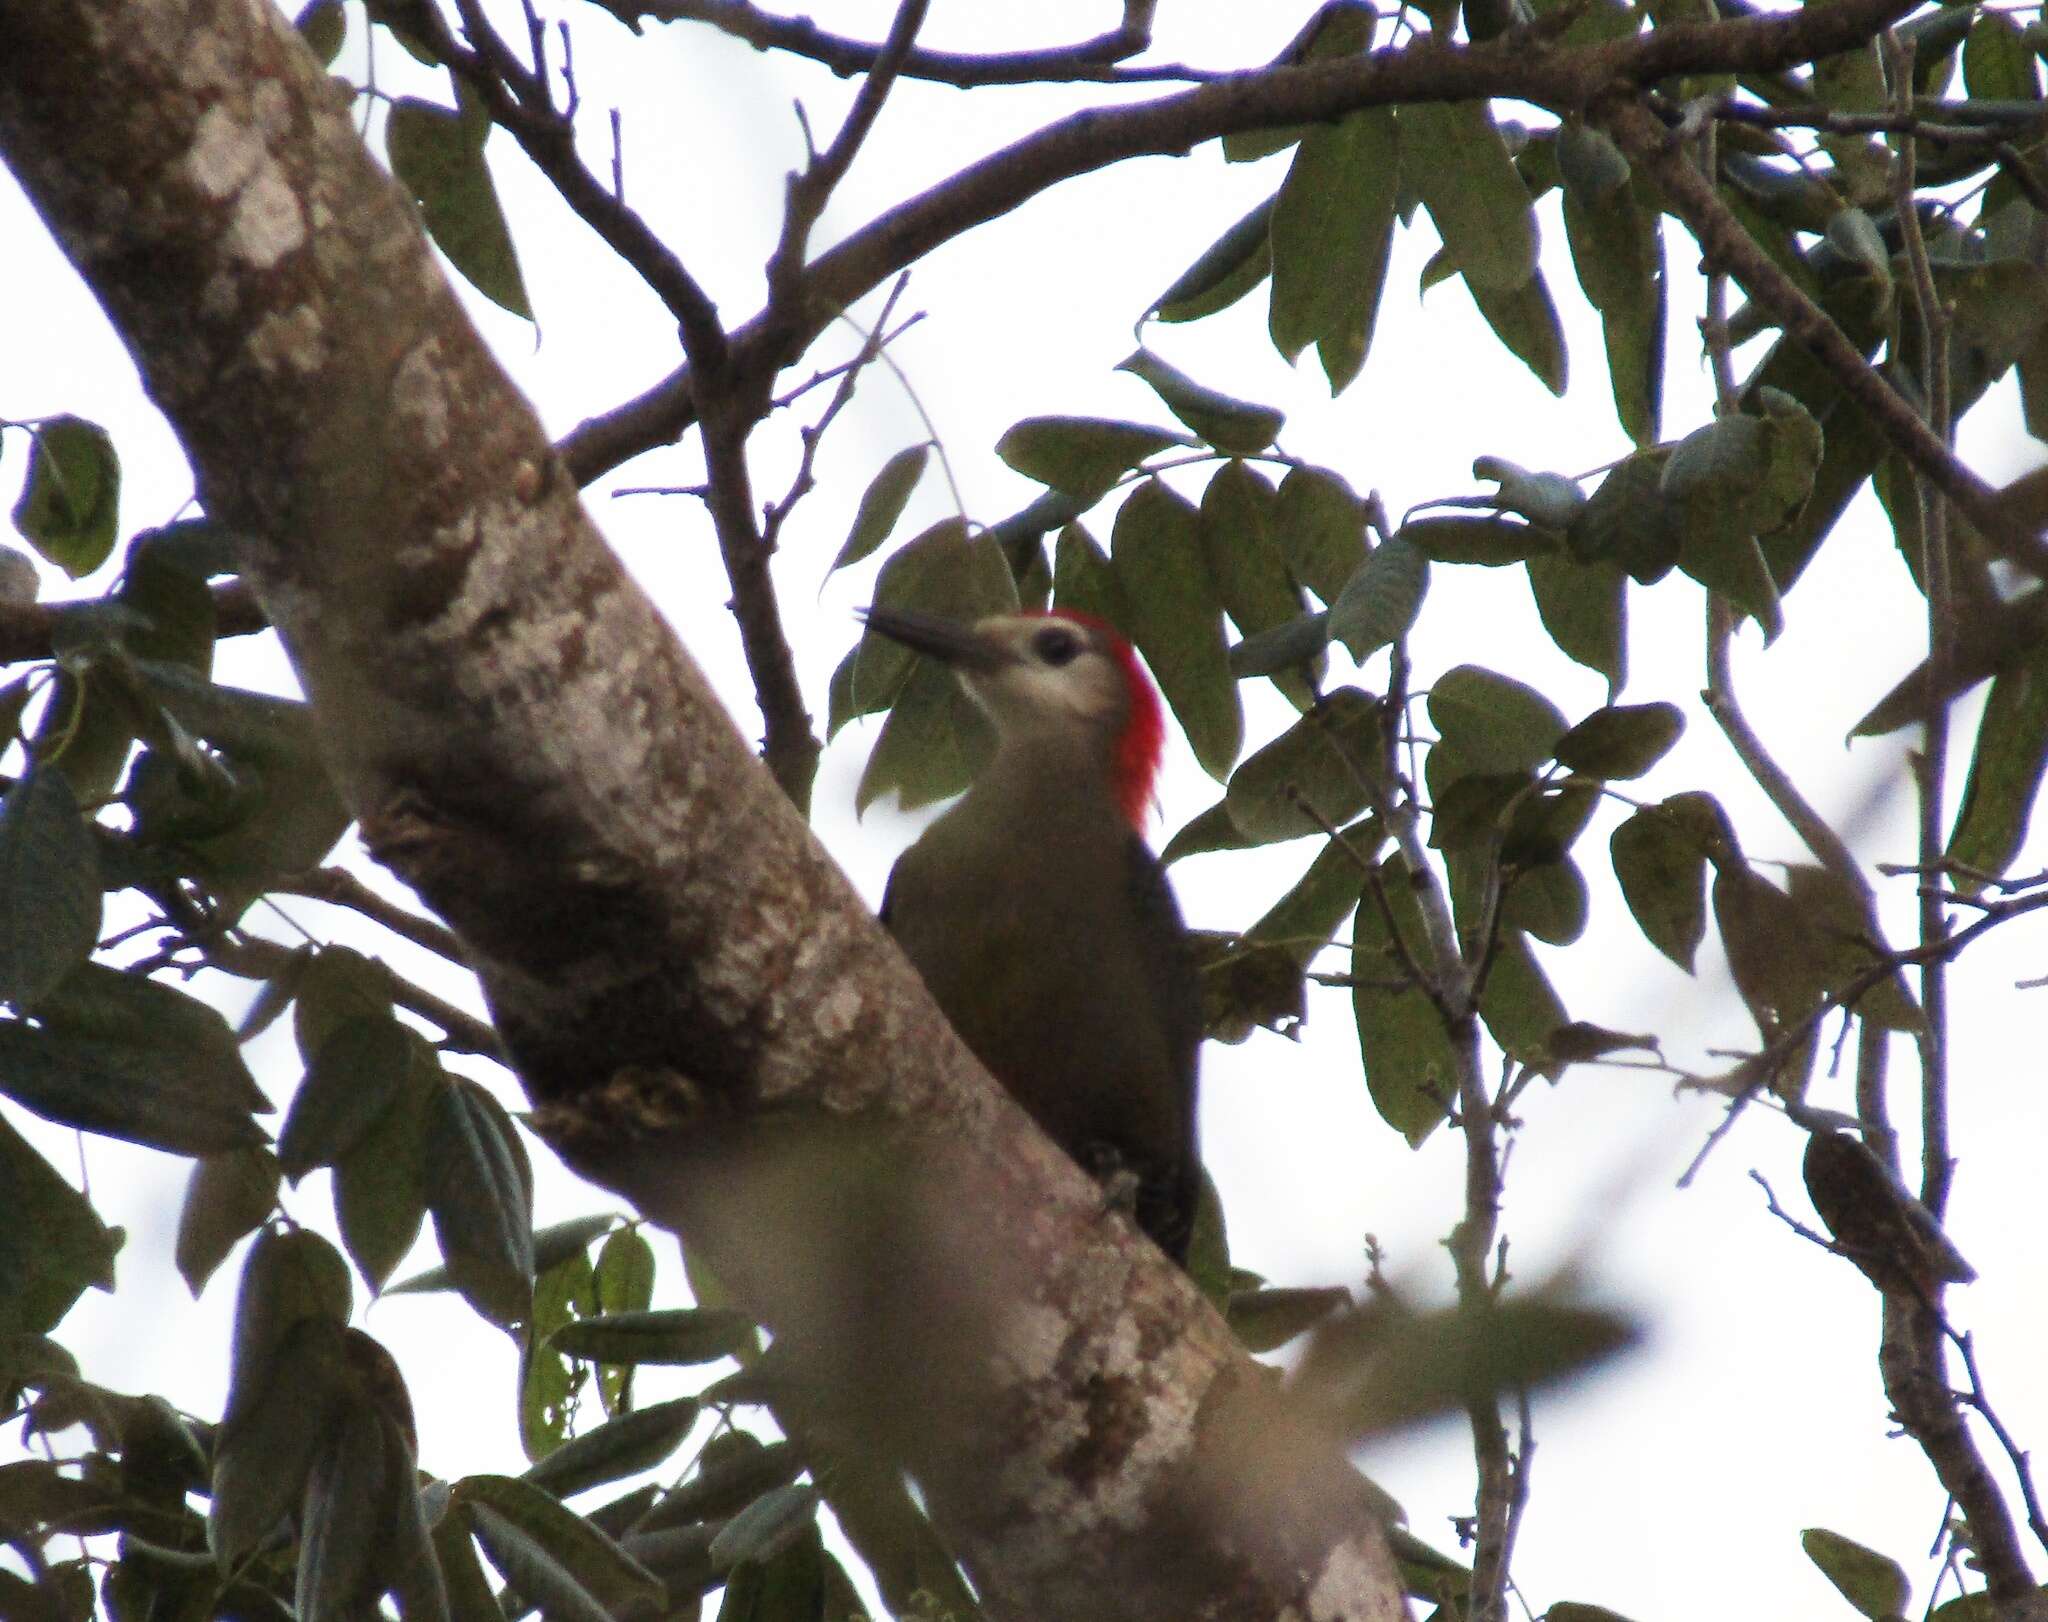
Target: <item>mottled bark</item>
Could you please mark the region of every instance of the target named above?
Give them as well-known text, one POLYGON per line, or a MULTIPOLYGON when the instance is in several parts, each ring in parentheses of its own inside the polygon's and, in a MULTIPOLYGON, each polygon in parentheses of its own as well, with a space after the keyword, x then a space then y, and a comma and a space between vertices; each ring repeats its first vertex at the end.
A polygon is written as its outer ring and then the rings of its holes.
POLYGON ((1327 1438, 1295 1427, 1217 1318, 981 1074, 583 513, 572 479, 450 295, 404 200, 356 140, 344 102, 280 15, 255 0, 36 0, 0 9, 0 151, 98 296, 190 456, 208 512, 251 538, 245 569, 311 697, 333 770, 375 850, 458 930, 539 1117, 574 1166, 683 1235, 813 1377, 905 1456, 994 1610, 1014 1617, 1395 1617, 1403 1606, 1357 1480, 1327 1438))

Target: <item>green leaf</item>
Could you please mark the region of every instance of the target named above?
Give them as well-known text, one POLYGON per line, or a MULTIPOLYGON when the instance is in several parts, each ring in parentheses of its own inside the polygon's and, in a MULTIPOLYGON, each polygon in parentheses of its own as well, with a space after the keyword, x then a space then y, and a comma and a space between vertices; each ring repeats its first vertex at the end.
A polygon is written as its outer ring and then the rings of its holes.
MULTIPOLYGON (((1277 496, 1271 484, 1241 461, 1230 461, 1213 474, 1201 501, 1197 531, 1202 550, 1224 610, 1247 638, 1299 619, 1305 604, 1276 538, 1277 496)), ((1275 671, 1276 683, 1297 708, 1306 708, 1314 699, 1313 684, 1288 662, 1275 671)), ((1233 649, 1230 669, 1241 676, 1243 669, 1233 649)))
POLYGON ((596 1312, 594 1271, 585 1249, 576 1249, 549 1264, 536 1258, 537 1270, 531 1312, 522 1330, 519 1417, 520 1441, 529 1461, 543 1462, 566 1443, 577 1415, 584 1372, 545 1344, 547 1337, 563 1325, 596 1312))
POLYGON ((1508 930, 1496 943, 1480 1001, 1480 1016, 1500 1049, 1520 1063, 1541 1066, 1546 1060, 1550 1035, 1568 1022, 1569 1017, 1523 934, 1508 930))
POLYGON ((709 1550, 715 1567, 729 1569, 743 1564, 767 1562, 814 1525, 820 1496, 815 1487, 793 1484, 770 1490, 731 1518, 713 1539, 709 1550))
POLYGON ((394 982, 386 965, 343 945, 322 946, 297 979, 293 1009, 294 1036, 302 1063, 310 1069, 323 1043, 344 1026, 358 1019, 391 1018, 394 1005, 394 982))
POLYGON ((591 1361, 621 1365, 694 1365, 734 1356, 754 1343, 755 1326, 749 1315, 731 1308, 695 1308, 609 1313, 563 1326, 551 1339, 561 1353, 591 1361))
POLYGON ((0 1335, 42 1335, 55 1328, 87 1287, 113 1290, 114 1258, 123 1240, 119 1231, 106 1228, 88 1199, 70 1186, 4 1119, 0 1117, 0 1208, 10 1215, 0 1226, 0 1335))
POLYGON ((294 24, 322 66, 331 68, 346 38, 346 12, 342 0, 310 0, 296 15, 294 24))
POLYGON ((1607 677, 1610 698, 1624 686, 1627 676, 1626 575, 1609 561, 1583 565, 1566 555, 1531 558, 1528 565, 1528 578, 1541 621, 1554 642, 1570 659, 1607 677))
POLYGON ((1512 293, 1528 284, 1535 272, 1537 236, 1530 196, 1485 101, 1405 104, 1399 111, 1403 173, 1416 189, 1449 254, 1475 292, 1512 293))
POLYGON ((653 1531, 730 1516, 766 1492, 793 1481, 805 1468, 804 1460, 791 1443, 781 1442, 765 1445, 744 1432, 732 1431, 713 1439, 703 1450, 694 1476, 671 1491, 642 1519, 642 1529, 653 1531))
POLYGON ((204 678, 211 674, 217 627, 217 610, 204 573, 190 559, 206 546, 191 534, 193 528, 210 531, 211 525, 181 525, 147 532, 135 538, 114 600, 137 616, 138 623, 124 632, 123 643, 130 654, 140 658, 181 666, 204 678))
POLYGON ((1250 848, 1250 843, 1229 816, 1226 802, 1220 801, 1193 818, 1170 838, 1161 853, 1161 862, 1167 866, 1187 856, 1224 851, 1250 848))
POLYGON ((1420 551, 1397 535, 1376 546, 1346 584, 1331 607, 1329 628, 1332 639, 1343 642, 1354 660, 1361 662, 1374 652, 1404 638, 1415 621, 1428 586, 1429 562, 1420 551))
POLYGON ((250 1147, 207 1156, 196 1161, 188 1181, 179 1220, 174 1255, 177 1269, 196 1299, 209 1278, 239 1241, 262 1225, 276 1208, 281 1173, 277 1158, 265 1148, 250 1147))
POLYGON ((1201 384, 1142 347, 1119 364, 1118 370, 1129 371, 1148 384, 1172 414, 1203 441, 1227 455, 1240 456, 1258 453, 1272 444, 1284 422, 1284 414, 1273 408, 1236 398, 1201 384))
POLYGON ((870 555, 891 534, 923 473, 930 453, 930 444, 919 444, 899 451, 888 460, 863 492, 851 531, 828 572, 835 572, 870 555))
POLYGON ((262 1394, 282 1361, 281 1352, 296 1326, 309 1318, 338 1328, 346 1325, 353 1299, 347 1264, 328 1242, 307 1230, 264 1230, 244 1260, 236 1302, 225 1426, 231 1432, 262 1394))
POLYGON ((523 1479, 560 1497, 568 1497, 592 1487, 650 1470, 663 1462, 679 1447, 694 1425, 700 1410, 697 1398, 687 1396, 659 1403, 614 1419, 559 1446, 527 1472, 523 1479))
POLYGON ((1321 467, 1294 467, 1279 486, 1274 525, 1281 549, 1296 580, 1327 604, 1332 604, 1366 558, 1363 504, 1340 475, 1321 467))
POLYGON ((529 1310, 534 1272, 532 1233, 532 1174, 525 1150, 505 1109, 480 1086, 465 1078, 452 1077, 438 1091, 428 1124, 428 1205, 444 1260, 459 1292, 482 1317, 503 1327, 523 1320, 529 1310))
POLYGON ((1084 526, 1077 523, 1062 527, 1055 546, 1053 604, 1059 608, 1092 615, 1122 629, 1129 626, 1129 608, 1126 595, 1108 557, 1084 526))
POLYGON ((2048 762, 2048 660, 2037 656, 1995 677, 1980 720, 1964 794, 1947 847, 1947 858, 1964 869, 1952 880, 1959 889, 1974 895, 1983 885, 1971 872, 2000 876, 2008 870, 2020 852, 2048 762))
POLYGON ((1556 551, 1560 542, 1552 530, 1496 516, 1442 515, 1404 521, 1395 536, 1432 562, 1496 567, 1524 562, 1556 551))
POLYGON ((420 206, 426 230, 454 267, 481 293, 507 311, 531 321, 533 317, 514 245, 483 151, 491 123, 480 107, 465 99, 461 112, 451 111, 408 96, 393 104, 386 127, 391 170, 420 206))
POLYGON ((33 441, 27 479, 11 514, 15 527, 40 555, 76 580, 96 570, 110 555, 118 532, 121 468, 111 439, 102 427, 75 416, 63 415, 32 425, 33 441))
MULTIPOLYGON (((1326 0, 1272 62, 1276 66, 1330 60, 1363 53, 1371 49, 1376 30, 1377 13, 1361 0, 1326 0)), ((1221 144, 1226 160, 1235 164, 1274 155, 1311 132, 1296 126, 1235 131, 1224 136, 1221 144)))
POLYGON ((1221 781, 1241 748, 1243 722, 1239 689, 1230 674, 1223 632, 1220 595, 1201 546, 1196 509, 1158 480, 1149 478, 1134 491, 1119 510, 1112 537, 1113 565, 1126 593, 1129 629, 1204 769, 1221 781))
POLYGON ((2033 46, 2018 22, 2000 12, 1979 11, 1962 46, 1962 68, 1965 88, 1971 99, 2009 102, 2038 100, 2041 96, 2041 86, 2033 46))
POLYGON ((1545 278, 1539 270, 1518 286, 1506 290, 1468 279, 1468 288, 1481 314, 1497 337, 1553 394, 1562 397, 1568 384, 1568 358, 1562 326, 1545 278))
POLYGON ((1238 679, 1306 672, 1318 675, 1329 640, 1329 611, 1321 610, 1296 617, 1272 628, 1244 638, 1229 650, 1229 668, 1238 679))
POLYGON ((1651 769, 1674 745, 1684 729, 1684 717, 1675 705, 1659 703, 1601 708, 1576 725, 1559 741, 1554 758, 1570 771, 1605 780, 1625 780, 1639 777, 1651 769))
POLYGON ((1070 495, 1089 506, 1106 494, 1121 476, 1155 454, 1175 446, 1190 446, 1196 442, 1184 434, 1150 426, 1115 420, 1069 416, 1044 416, 1024 419, 1008 429, 995 446, 997 455, 1016 472, 1070 495))
POLYGON ((1830 1530, 1811 1528, 1800 1533, 1804 1552, 1859 1613, 1875 1622, 1888 1622, 1903 1614, 1910 1599, 1910 1585, 1902 1568, 1893 1560, 1830 1530))
POLYGON ((349 1381, 342 1325, 329 1318, 301 1318, 286 1329, 267 1365, 236 1395, 233 1421, 222 1425, 213 1450, 207 1537, 215 1559, 223 1569, 235 1569, 299 1504, 318 1452, 349 1381))
POLYGON ((1377 885, 1369 884, 1354 919, 1353 1005, 1367 1085, 1377 1112, 1417 1147, 1444 1117, 1457 1083, 1455 1052, 1443 1017, 1423 989, 1407 980, 1404 956, 1396 949, 1386 916, 1390 911, 1409 958, 1428 963, 1429 949, 1413 884, 1403 860, 1395 855, 1379 865, 1377 885))
POLYGON ((1440 737, 1438 748, 1447 750, 1463 772, 1528 772, 1549 759, 1568 726, 1563 716, 1549 700, 1525 684, 1469 663, 1444 673, 1431 687, 1426 710, 1440 737))
POLYGON ((361 1403, 344 1405, 308 1475, 299 1517, 300 1544, 296 1569, 295 1610, 302 1622, 339 1622, 360 1612, 365 1599, 382 1592, 381 1571, 388 1553, 387 1530, 398 1491, 409 1484, 403 1479, 404 1460, 387 1446, 387 1431, 375 1410, 361 1403))
MULTIPOLYGON (((20 1023, 0 1024, 0 1090, 48 1120, 179 1154, 207 1154, 264 1143, 267 1136, 250 1116, 249 1079, 229 1044, 227 1064, 189 1048, 156 1050, 123 1036, 111 1038, 81 1035, 68 1028, 32 1028, 20 1023)), ((168 997, 185 997, 167 987, 156 987, 168 997)))
POLYGON ((856 811, 862 812, 893 788, 901 810, 913 810, 964 791, 991 750, 992 735, 985 717, 966 695, 950 670, 928 660, 914 668, 892 707, 855 792, 856 811))
POLYGON ((1678 513, 1662 491, 1662 472, 1669 458, 1669 450, 1661 448, 1627 457, 1608 473, 1581 511, 1566 538, 1572 557, 1586 563, 1612 561, 1640 583, 1651 584, 1662 578, 1677 563, 1684 537, 1678 513))
POLYGON ((487 1554, 514 1587, 547 1612, 582 1622, 595 1622, 664 1602, 663 1586, 611 1538, 538 1487, 514 1478, 486 1475, 469 1477, 455 1485, 450 1507, 462 1506, 487 1554))
POLYGON ((1368 795, 1364 777, 1378 757, 1380 710, 1372 695, 1352 686, 1330 693, 1289 730, 1245 759, 1231 776, 1224 801, 1227 814, 1247 840, 1257 844, 1308 836, 1348 822, 1366 807, 1368 795))
POLYGON ((102 912, 101 874, 92 834, 63 771, 33 764, 0 798, 0 894, 8 899, 0 914, 0 1000, 30 1008, 88 958, 98 939, 102 912))
POLYGON ((1625 902, 1652 946, 1690 974, 1706 927, 1706 868, 1710 853, 1722 839, 1720 810, 1707 795, 1687 793, 1635 812, 1614 831, 1609 848, 1625 902))
POLYGON ((444 1083, 437 1058, 416 1033, 410 1033, 408 1070, 395 1096, 364 1134, 334 1164, 333 1199, 342 1241, 373 1291, 380 1291, 415 1243, 426 1218, 429 1130, 435 1101, 444 1083))
MULTIPOLYGON (((1625 160, 1622 184, 1601 192, 1567 178, 1563 216, 1575 270, 1589 301, 1601 315, 1611 390, 1619 423, 1639 447, 1655 444, 1659 432, 1664 367, 1667 287, 1660 213, 1627 183, 1625 160)), ((1567 146, 1560 135, 1561 162, 1567 146)))
POLYGON ((1268 327, 1276 350, 1292 362, 1308 344, 1343 336, 1347 359, 1339 371, 1353 377, 1368 349, 1386 263, 1385 241, 1391 229, 1401 169, 1393 110, 1373 107, 1311 130, 1302 141, 1274 206, 1271 227, 1272 292, 1268 327))
POLYGON ((351 1019, 323 1039, 293 1099, 279 1135, 276 1158, 293 1184, 316 1167, 335 1165, 366 1136, 398 1096, 410 1075, 413 1062, 412 1035, 387 1013, 351 1019))
MULTIPOLYGON (((1018 603, 1013 579, 999 545, 988 534, 970 538, 961 519, 951 518, 935 524, 893 552, 876 577, 874 605, 920 611, 966 622, 994 613, 1015 612, 1018 603)), ((869 631, 862 636, 849 679, 849 715, 867 715, 886 708, 896 700, 914 666, 924 663, 908 647, 869 631)))
MULTIPOLYGON (((646 1311, 652 1301, 655 1279, 655 1258, 652 1246, 638 1227, 623 1227, 613 1232, 601 1248, 594 1272, 598 1310, 602 1315, 646 1311)), ((616 1414, 629 1403, 632 1383, 633 1366, 602 1364, 597 1369, 601 1401, 608 1413, 616 1414)))
POLYGON ((1229 307, 1258 285, 1271 272, 1269 225, 1278 194, 1256 205, 1197 258, 1151 307, 1161 321, 1172 323, 1192 321, 1229 307))

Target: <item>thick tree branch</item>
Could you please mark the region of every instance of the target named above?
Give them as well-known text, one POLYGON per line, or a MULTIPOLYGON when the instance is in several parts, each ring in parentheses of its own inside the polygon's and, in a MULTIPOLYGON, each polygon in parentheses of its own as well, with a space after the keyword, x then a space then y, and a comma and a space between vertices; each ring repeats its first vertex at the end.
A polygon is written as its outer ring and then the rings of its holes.
MULTIPOLYGON (((1712 71, 1765 72, 1850 49, 1911 9, 1914 0, 1843 0, 1835 5, 1731 22, 1670 26, 1595 46, 1561 47, 1521 30, 1480 46, 1446 45, 1427 39, 1354 59, 1261 69, 1133 106, 1071 114, 996 152, 880 216, 813 262, 805 282, 812 304, 802 319, 755 317, 733 334, 736 367, 778 370, 800 355, 824 322, 942 243, 1009 212, 1053 185, 1134 157, 1177 154, 1234 131, 1330 120, 1362 107, 1400 102, 1503 98, 1529 101, 1556 112, 1579 111, 1617 85, 1645 85, 1672 74, 1712 71)), ((686 369, 566 435, 559 447, 579 483, 590 482, 635 455, 677 439, 697 418, 692 379, 686 369)))
POLYGON ((246 537, 246 571, 293 656, 333 771, 373 847, 459 932, 538 1117, 573 1165, 681 1234, 809 1377, 901 1458, 993 1616, 1395 1618, 1404 1608, 1363 1486, 1330 1438, 1305 1426, 1196 1293, 977 1067, 899 954, 742 741, 707 684, 591 526, 537 422, 463 317, 398 190, 362 149, 340 98, 282 15, 247 0, 43 0, 0 10, 0 152, 108 313, 193 461, 206 511, 246 537))

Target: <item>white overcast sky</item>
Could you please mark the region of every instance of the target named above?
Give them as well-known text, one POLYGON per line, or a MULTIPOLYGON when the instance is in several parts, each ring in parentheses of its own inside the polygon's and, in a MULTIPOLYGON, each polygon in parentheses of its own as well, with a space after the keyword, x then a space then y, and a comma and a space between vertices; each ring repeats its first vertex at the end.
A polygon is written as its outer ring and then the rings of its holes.
MULTIPOLYGON (((1924 1599, 1944 1500, 1916 1448, 1891 1439, 1873 1364, 1877 1301, 1859 1277, 1768 1218, 1751 1167, 1800 1210, 1797 1133, 1753 1110, 1688 1192, 1673 1183, 1720 1113, 1640 1073, 1585 1069, 1527 1096, 1504 1212, 1516 1274, 1530 1280, 1568 1262, 1648 1324, 1647 1350, 1579 1390, 1538 1401, 1534 1493, 1515 1570, 1532 1605, 1594 1600, 1642 1622, 1851 1615, 1799 1550, 1800 1529, 1825 1525, 1900 1559, 1924 1599)), ((1074 182, 937 253, 918 270, 902 308, 928 314, 894 352, 947 444, 971 517, 996 520, 1034 494, 989 448, 1018 417, 1068 411, 1164 420, 1142 383, 1118 372, 1138 313, 1220 230, 1280 182, 1286 158, 1228 167, 1213 146, 1074 182)), ((1554 197, 1539 209, 1548 271, 1571 341, 1571 391, 1556 401, 1492 340, 1457 283, 1415 294, 1434 237, 1425 220, 1400 238, 1367 372, 1334 404, 1312 359, 1297 374, 1265 342, 1263 291, 1209 322, 1150 333, 1157 350, 1206 382, 1287 408, 1286 450, 1336 467, 1392 510, 1471 490, 1474 455, 1577 473, 1621 455, 1596 325, 1571 274, 1554 197)), ((1357 1283, 1368 1231, 1385 1246, 1390 1271, 1427 1293, 1448 1288, 1441 1238, 1457 1215, 1461 1145, 1444 1131, 1414 1154, 1370 1110, 1344 994, 1322 993, 1298 1046, 1269 1035, 1206 1052, 1202 1130, 1241 1262, 1285 1283, 1357 1283)), ((641 42, 596 10, 570 11, 594 162, 605 162, 604 108, 624 106, 626 192, 738 320, 756 308, 782 173, 800 153, 792 99, 830 130, 852 91, 820 70, 753 52, 699 28, 653 28, 641 42)), ((2033 994, 2010 989, 2042 956, 2023 922, 1967 960, 1955 1009, 1959 1176, 1951 1230, 1985 1278, 1952 1297, 2006 1418, 2025 1443, 2048 1440, 2035 1176, 2045 1126, 2033 994)), ((1847 727, 1917 656, 1916 604, 1877 505, 1865 494, 1787 603, 1789 631, 1766 652, 1753 626, 1738 639, 1738 685, 1771 745, 1867 854, 1909 860, 1912 818, 1898 790, 1904 740, 1842 746, 1847 727)), ((489 149, 518 239, 540 331, 467 300, 554 433, 640 390, 676 363, 670 324, 500 136, 489 149)), ((125 461, 124 531, 170 519, 191 494, 190 473, 117 342, 12 185, 1 174, 0 418, 77 412, 109 427, 125 461)), ((195 1305, 169 1265, 185 1161, 92 1139, 82 1153, 100 1209, 130 1230, 115 1296, 88 1295, 62 1331, 96 1378, 218 1412, 235 1261, 195 1305)), ((1596 894, 1588 936, 1544 960, 1574 1016, 1661 1034, 1681 1064, 1754 1040, 1711 941, 1689 980, 1645 946, 1607 878, 1605 812, 1578 847, 1596 894)), ((822 723, 827 674, 851 641, 873 567, 822 582, 866 479, 924 430, 900 386, 877 368, 825 446, 818 489, 792 520, 777 569, 810 704, 822 723)), ((521 1467, 513 1422, 517 1360, 505 1340, 448 1299, 410 1297, 378 1306, 366 1324, 398 1354, 420 1410, 424 1465, 443 1475, 521 1467)), ((588 493, 591 511, 726 696, 742 729, 759 734, 707 523, 687 498, 611 498, 612 485, 690 484, 700 472, 690 448, 643 457, 588 493)), ((905 84, 834 203, 824 240, 1099 91, 956 91, 905 84)), ((1805 855, 1739 775, 1700 707, 1702 593, 1677 575, 1631 594, 1631 698, 1685 705, 1687 737, 1643 787, 1654 795, 1705 786, 1724 796, 1754 856, 1805 855)), ((1536 679, 1575 718, 1601 703, 1604 684, 1548 647, 1519 575, 1439 567, 1413 646, 1417 679, 1470 660, 1536 679)), ((817 830, 871 898, 918 823, 881 808, 856 822, 851 795, 874 731, 851 727, 826 754, 816 793, 817 830)), ((1454 1550, 1446 1517, 1470 1511, 1469 1451, 1449 1424, 1370 1450, 1362 1461, 1406 1506, 1418 1535, 1454 1550)), ((1264 60, 1313 8, 1166 0, 1158 55, 1221 67, 1264 60)), ((1175 877, 1193 923, 1244 926, 1301 871, 1312 845, 1183 863, 1175 877)), ((924 37, 931 44, 989 50, 1081 38, 1113 22, 1105 4, 988 8, 941 0, 924 37)), ((1685 240, 1673 228, 1668 438, 1706 421, 1710 397, 1693 334, 1702 290, 1685 240)), ((2034 464, 2008 383, 1971 419, 1964 449, 1996 481, 2034 464)), ((1218 792, 1174 737, 1163 791, 1162 840, 1218 792)), ((220 679, 276 688, 291 680, 270 637, 222 647, 220 679)), ((778 495, 791 463, 795 425, 783 419, 757 436, 757 490, 778 495)), ((541 1220, 602 1207, 602 1198, 544 1166, 541 1220)), ((376 54, 384 89, 446 96, 386 40, 376 54)), ((274 1098, 297 1078, 288 1040, 273 1034, 252 1055, 274 1098)), ((865 0, 831 7, 829 25, 876 38, 888 9, 865 0)), ((67 1170, 80 1164, 77 1141, 4 1107, 67 1170)), ((331 1225, 324 1173, 291 1196, 293 1213, 331 1225)), ((16 433, 0 442, 0 497, 11 500, 27 458, 16 433)), ((460 981, 395 942, 390 960, 458 996, 460 981)), ((948 510, 934 467, 900 533, 948 510)), ((347 922, 304 902, 285 909, 315 933, 347 933, 347 922)), ((1255 737, 1282 723, 1280 702, 1249 692, 1255 737)), ((1912 898, 1899 890, 1887 917, 1904 940, 1912 898)), ((363 74, 361 16, 340 68, 363 74)), ((232 1013, 248 988, 202 980, 232 1013)), ((1815 1101, 1844 1108, 1845 1088, 1820 1081, 1815 1101)))

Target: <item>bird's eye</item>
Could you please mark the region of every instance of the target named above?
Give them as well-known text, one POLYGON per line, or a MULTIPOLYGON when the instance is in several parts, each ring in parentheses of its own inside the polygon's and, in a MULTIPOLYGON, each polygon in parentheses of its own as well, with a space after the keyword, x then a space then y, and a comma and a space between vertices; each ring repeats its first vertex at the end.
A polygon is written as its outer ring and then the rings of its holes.
POLYGON ((1081 641, 1075 633, 1063 627, 1052 626, 1041 630, 1034 636, 1032 645, 1038 657, 1047 665, 1062 666, 1072 661, 1081 651, 1081 641))

